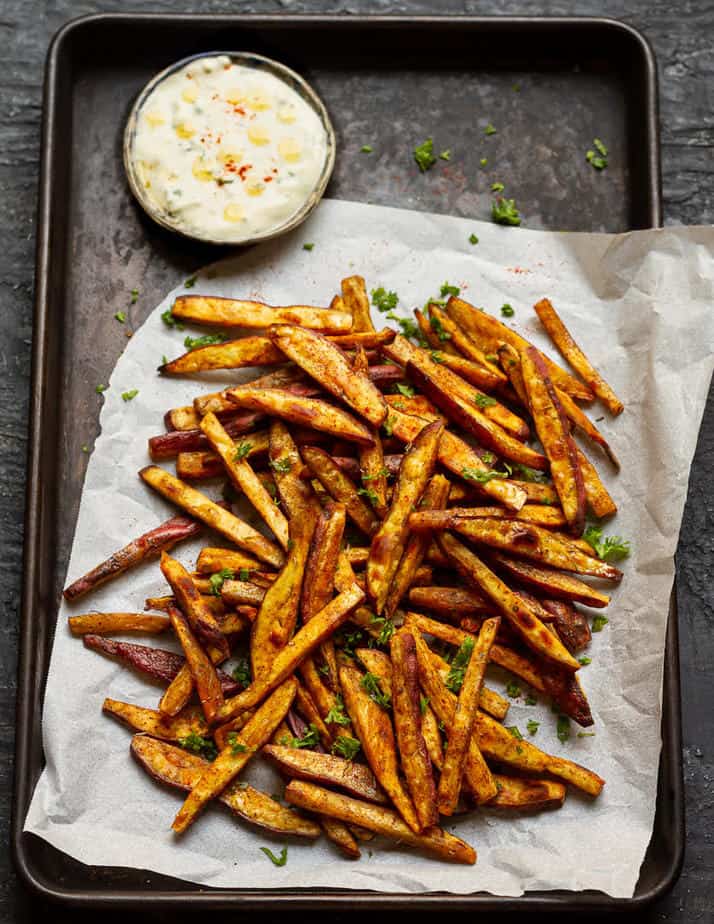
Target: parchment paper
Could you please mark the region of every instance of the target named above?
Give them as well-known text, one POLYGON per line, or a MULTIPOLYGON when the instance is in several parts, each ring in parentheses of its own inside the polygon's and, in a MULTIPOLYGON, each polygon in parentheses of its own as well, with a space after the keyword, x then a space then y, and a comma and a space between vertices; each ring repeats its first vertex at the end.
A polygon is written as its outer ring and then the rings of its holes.
MULTIPOLYGON (((327 304, 345 275, 361 272, 370 288, 380 285, 398 292, 404 313, 436 294, 444 281, 461 286, 464 298, 498 315, 505 301, 516 309, 511 324, 552 354, 530 306, 547 294, 627 407, 617 420, 598 405, 592 412, 623 462, 618 476, 594 449, 590 454, 621 509, 607 529, 633 542, 622 587, 614 592, 605 629, 594 636, 581 677, 595 717, 596 737, 557 739, 554 715, 546 702, 526 707, 524 696, 513 702, 507 721, 524 732, 530 717, 542 723, 533 743, 595 769, 608 783, 595 802, 571 791, 562 809, 522 818, 481 811, 455 820, 448 827, 477 847, 476 867, 456 867, 379 840, 367 846, 359 863, 345 861, 326 843, 290 843, 287 866, 275 868, 258 848, 283 842, 213 807, 178 841, 168 829, 183 796, 155 785, 129 757, 129 732, 100 713, 105 696, 154 707, 161 691, 142 678, 87 649, 65 627, 70 611, 142 609, 145 596, 166 592, 156 562, 140 567, 71 608, 62 603, 47 685, 44 724, 46 768, 35 791, 25 828, 85 863, 150 869, 210 886, 362 888, 406 892, 442 890, 463 893, 481 890, 513 896, 529 889, 599 889, 617 897, 631 896, 652 830, 660 743, 661 684, 666 622, 676 548, 689 471, 713 365, 714 228, 674 228, 617 235, 533 232, 460 219, 329 200, 293 236, 272 242, 201 272, 193 292, 262 299, 273 304, 327 304)), ((72 581, 131 538, 164 520, 174 511, 135 474, 147 462, 146 439, 162 430, 162 413, 216 387, 217 375, 205 382, 159 378, 154 371, 161 357, 181 354, 184 334, 169 330, 160 319, 178 291, 168 294, 128 344, 113 373, 101 417, 102 432, 89 463, 68 575, 72 581), (121 393, 136 387, 140 393, 128 404, 121 393)), ((268 769, 255 760, 247 775, 271 792, 280 788, 268 769)), ((179 545, 177 557, 190 564, 200 543, 179 545)), ((494 674, 488 681, 503 690, 503 675, 494 674)))

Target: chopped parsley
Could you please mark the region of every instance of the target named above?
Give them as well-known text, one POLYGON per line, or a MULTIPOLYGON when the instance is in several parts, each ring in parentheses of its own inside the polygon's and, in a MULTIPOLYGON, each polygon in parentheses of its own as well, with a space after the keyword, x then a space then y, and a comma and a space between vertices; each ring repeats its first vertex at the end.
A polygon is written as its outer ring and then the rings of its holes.
POLYGON ((596 732, 586 732, 581 731, 577 732, 577 737, 580 738, 592 737, 596 736, 596 732))
POLYGON ((519 475, 521 480, 533 483, 546 483, 548 480, 546 475, 539 471, 519 463, 511 463, 515 474, 519 475))
POLYGON ((250 576, 250 572, 248 568, 240 568, 238 575, 238 580, 244 582, 248 581, 250 576))
POLYGON ((497 401, 493 398, 484 394, 478 394, 473 395, 473 402, 478 408, 483 409, 496 405, 497 401))
POLYGON ((399 298, 396 292, 385 290, 383 286, 375 289, 371 290, 371 297, 372 303, 379 311, 383 313, 394 310, 399 302, 399 298))
POLYGON ((618 536, 610 536, 602 537, 602 527, 591 525, 586 528, 582 538, 593 548, 599 558, 602 560, 610 562, 622 560, 630 554, 630 543, 618 536))
POLYGON ((101 394, 106 391, 109 387, 109 385, 107 384, 100 384, 95 387, 95 390, 97 394, 101 394))
POLYGON ((344 704, 341 696, 337 695, 334 703, 326 715, 324 721, 328 724, 335 724, 343 726, 349 725, 350 721, 344 710, 344 704))
POLYGON ((340 735, 336 739, 331 748, 331 752, 336 755, 342 757, 347 760, 353 760, 361 749, 360 741, 352 737, 340 735))
POLYGON ((137 289, 132 289, 130 292, 131 299, 131 303, 132 305, 136 303, 138 299, 139 295, 139 290, 137 289))
POLYGON ((288 849, 287 846, 282 848, 279 858, 267 847, 261 847, 260 849, 271 861, 276 866, 281 867, 286 865, 288 849))
POLYGON ((126 313, 122 311, 118 311, 120 312, 115 313, 114 317, 119 323, 124 324, 126 321, 126 313))
POLYGON ((302 249, 309 252, 313 250, 315 245, 315 244, 311 242, 309 243, 304 243, 302 249))
POLYGON ((139 393, 139 389, 132 389, 122 393, 121 397, 122 397, 123 401, 128 402, 134 399, 139 393))
POLYGON ((461 290, 460 287, 451 285, 447 281, 441 285, 440 290, 440 296, 442 299, 448 296, 458 296, 461 290))
POLYGON ((539 728, 540 723, 532 719, 527 721, 527 727, 528 733, 532 736, 536 734, 539 728))
POLYGON ((162 320, 166 326, 171 328, 175 328, 180 331, 184 331, 184 325, 179 321, 173 317, 171 309, 166 309, 161 315, 162 320))
POLYGON ((445 149, 445 150, 441 152, 440 151, 439 158, 445 161, 449 161, 451 157, 451 150, 449 149, 445 149))
POLYGON ((497 133, 497 129, 490 123, 489 123, 484 130, 484 134, 487 136, 493 135, 493 134, 497 133))
POLYGON ((444 329, 441 321, 435 316, 431 314, 429 319, 431 328, 435 331, 440 341, 443 342, 451 339, 452 335, 444 329))
POLYGON ((220 333, 207 334, 194 338, 187 336, 184 341, 184 346, 190 351, 203 347, 223 343, 229 339, 227 335, 220 333))
POLYGON ((507 683, 506 688, 506 692, 509 697, 515 699, 520 697, 522 692, 520 687, 517 682, 512 680, 507 683))
POLYGON ((393 436, 393 430, 394 422, 389 416, 382 426, 386 436, 393 436))
POLYGON ((420 695, 419 706, 421 714, 424 715, 426 714, 428 706, 429 706, 430 698, 422 694, 420 695))
POLYGON ((578 660, 581 666, 586 666, 592 663, 592 659, 589 657, 585 656, 581 656, 578 660))
POLYGON ((388 645, 395 631, 395 626, 392 620, 382 616, 372 615, 370 622, 371 626, 380 626, 380 632, 374 641, 380 646, 384 646, 388 645))
POLYGON ((592 628, 592 632, 599 632, 609 623, 609 619, 605 616, 601 614, 597 614, 593 617, 592 628))
POLYGON ((288 458, 270 460, 270 466, 277 474, 286 474, 290 472, 292 468, 292 461, 288 458))
POLYGON ((235 573, 232 569, 224 568, 210 576, 209 581, 211 592, 214 596, 220 596, 222 587, 225 580, 229 579, 231 580, 235 579, 235 573))
POLYGON ((84 453, 88 454, 90 451, 89 447, 87 444, 83 444, 81 448, 81 451, 84 453))
POLYGON ((401 319, 395 316, 391 319, 396 320, 403 334, 406 338, 416 340, 421 345, 425 345, 425 342, 420 330, 416 322, 409 318, 401 319))
POLYGON ((523 738, 522 734, 517 726, 507 726, 506 729, 512 736, 518 740, 522 740, 523 738))
POLYGON ((391 708, 391 697, 383 692, 380 685, 378 676, 368 671, 362 678, 360 682, 361 687, 369 696, 373 701, 383 708, 387 709, 391 708))
POLYGON ((406 384, 398 383, 397 382, 396 389, 400 394, 409 399, 413 398, 415 394, 415 389, 411 386, 406 384))
POLYGON ((249 456, 252 449, 252 443, 245 441, 241 441, 237 446, 233 458, 234 463, 241 462, 249 456))
POLYGON ((290 742, 290 746, 294 748, 309 748, 317 746, 319 743, 319 735, 317 727, 314 723, 311 722, 304 734, 299 738, 293 737, 290 742))
POLYGON ((200 735, 192 731, 187 736, 178 739, 178 744, 183 749, 212 761, 217 757, 217 749, 212 739, 200 735))
POLYGON ((184 288, 193 288, 195 285, 197 280, 197 276, 193 275, 184 281, 184 288))
POLYGON ((232 672, 232 677, 245 688, 251 685, 252 675, 250 665, 248 659, 242 656, 238 661, 232 672))
POLYGON ((458 694, 461 688, 474 646, 474 639, 468 638, 462 642, 453 658, 445 683, 448 689, 453 693, 458 694))
POLYGON ((506 303, 501 306, 501 315, 504 317, 513 317, 515 313, 513 308, 510 304, 506 303))
POLYGON ((378 497, 376 493, 373 489, 369 488, 362 487, 357 489, 357 495, 363 496, 367 498, 371 504, 376 504, 378 501, 378 497))
POLYGON ((236 755, 250 752, 256 749, 246 745, 238 740, 239 737, 237 732, 230 732, 227 737, 227 741, 230 747, 232 755, 236 755))
POLYGON ((503 183, 499 182, 494 182, 491 186, 492 193, 493 192, 499 193, 504 191, 505 187, 503 183))
POLYGON ((479 470, 468 467, 464 467, 461 471, 462 476, 466 479, 475 481, 479 483, 486 483, 495 479, 504 479, 508 477, 507 473, 491 470, 479 470))
POLYGON ((417 145, 413 151, 413 157, 419 168, 422 173, 433 167, 437 160, 433 152, 433 138, 427 138, 421 145, 417 145))
POLYGON ((377 472, 373 474, 367 475, 363 474, 361 477, 361 480, 366 483, 383 477, 387 478, 390 474, 387 468, 383 467, 377 472))
POLYGON ((557 736, 561 743, 565 743, 571 736, 570 721, 568 717, 563 715, 558 715, 556 728, 557 730, 557 736))
POLYGON ((481 454, 481 458, 484 463, 489 464, 493 464, 496 460, 495 454, 489 451, 482 451, 481 454))
POLYGON ((364 636, 360 629, 357 629, 352 632, 345 632, 341 633, 342 652, 347 658, 355 658, 354 648, 363 642, 364 636))
POLYGON ((515 199, 509 199, 499 196, 493 202, 491 216, 494 222, 502 225, 517 226, 521 225, 521 219, 519 211, 516 206, 515 199))
POLYGON ((595 150, 589 149, 586 153, 586 160, 595 170, 604 170, 608 165, 608 149, 598 137, 593 140, 595 150))
POLYGON ((361 146, 360 151, 362 153, 371 153, 373 152, 373 148, 370 144, 365 144, 361 146))
POLYGON ((533 706, 537 704, 537 698, 531 694, 530 694, 526 697, 525 702, 525 704, 529 706, 533 706))
POLYGON ((482 168, 484 168, 487 166, 488 162, 487 158, 485 157, 484 157, 480 159, 479 163, 482 168))
POLYGON ((475 245, 479 243, 479 239, 477 235, 473 232, 469 237, 468 239, 470 244, 475 245))

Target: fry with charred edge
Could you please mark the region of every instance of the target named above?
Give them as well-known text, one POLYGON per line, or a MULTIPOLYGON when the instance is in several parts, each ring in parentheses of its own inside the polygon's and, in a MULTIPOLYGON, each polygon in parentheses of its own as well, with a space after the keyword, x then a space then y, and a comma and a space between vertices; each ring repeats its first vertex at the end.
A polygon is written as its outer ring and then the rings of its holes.
POLYGON ((619 582, 622 577, 622 571, 581 551, 567 536, 555 533, 532 524, 498 519, 483 518, 479 519, 457 519, 453 528, 472 541, 489 546, 563 570, 619 582))
POLYGON ((421 834, 415 834, 393 810, 361 801, 323 789, 307 782, 293 781, 286 787, 285 797, 288 802, 299 807, 333 817, 350 824, 355 824, 402 843, 429 851, 444 860, 472 865, 476 862, 476 853, 469 845, 437 827, 421 834))
POLYGON ((275 307, 259 302, 216 297, 186 295, 177 297, 172 307, 171 313, 174 318, 220 327, 235 327, 263 329, 275 324, 293 324, 312 329, 334 333, 348 332, 351 328, 352 320, 347 312, 302 305, 275 307))
POLYGON ((343 758, 327 754, 321 754, 313 751, 272 745, 268 745, 263 748, 262 753, 276 763, 281 770, 293 777, 339 788, 356 797, 379 804, 386 804, 388 801, 371 770, 365 766, 343 758))
POLYGON ((418 671, 414 638, 407 630, 400 630, 391 638, 390 647, 392 666, 392 699, 395 731, 402 768, 412 799, 422 831, 438 824, 438 816, 435 785, 430 761, 423 735, 419 699, 418 671))
POLYGON ((202 526, 194 520, 183 516, 176 516, 140 536, 118 551, 114 553, 106 560, 86 574, 75 581, 64 590, 63 595, 68 602, 72 602, 109 580, 125 572, 136 564, 170 549, 178 542, 196 535, 201 532, 202 526))
POLYGON ((550 755, 542 751, 528 741, 513 737, 508 730, 483 712, 477 712, 474 732, 483 753, 489 758, 529 772, 540 773, 547 772, 568 782, 592 796, 598 796, 602 789, 605 781, 593 772, 571 761, 550 755))
POLYGON ((375 330, 371 317, 369 301, 364 278, 356 275, 342 279, 341 285, 342 297, 345 307, 352 316, 352 330, 356 332, 363 331, 370 332, 375 330))
MULTIPOLYGON (((431 652, 419 631, 413 630, 412 634, 415 641, 420 683, 438 719, 442 722, 446 729, 447 739, 450 735, 457 704, 457 697, 447 688, 431 652)), ((476 743, 475 736, 471 735, 468 742, 463 770, 463 778, 467 787, 472 793, 478 804, 489 802, 494 796, 497 790, 491 773, 476 743)), ((444 760, 444 769, 448 758, 448 747, 444 760)), ((461 783, 461 775, 458 782, 461 783)))
MULTIPOLYGON (((383 612, 387 619, 392 618, 403 597, 409 590, 417 570, 421 565, 427 550, 432 541, 430 535, 422 535, 414 534, 409 536, 405 549, 391 583, 383 612)), ((430 480, 422 496, 421 507, 425 510, 438 510, 445 508, 448 498, 450 485, 447 479, 441 475, 434 475, 430 480)))
POLYGON ((235 550, 211 547, 203 547, 199 553, 196 563, 196 570, 203 574, 213 574, 224 569, 236 572, 246 569, 250 571, 260 569, 260 563, 255 559, 235 550))
POLYGON ((299 472, 302 467, 302 460, 297 447, 286 425, 281 420, 272 420, 269 429, 269 462, 280 499, 288 518, 302 517, 308 509, 318 510, 317 503, 311 488, 300 476, 299 472))
POLYGON ((583 532, 585 520, 585 492, 582 473, 578 461, 576 448, 567 419, 541 357, 536 348, 529 348, 521 355, 521 367, 529 405, 539 439, 550 463, 551 476, 571 533, 579 537, 583 532))
POLYGON ((188 707, 175 717, 165 717, 159 711, 145 708, 112 699, 106 698, 102 706, 103 712, 116 718, 135 731, 146 733, 155 738, 170 741, 178 741, 193 734, 206 738, 210 733, 200 709, 196 707, 188 707))
POLYGON ((371 536, 378 530, 379 522, 372 508, 362 500, 354 483, 333 461, 328 453, 318 447, 307 446, 302 449, 302 454, 306 463, 331 497, 336 501, 344 505, 348 516, 367 536, 371 536))
POLYGON ((281 351, 305 371, 327 391, 344 401, 357 413, 375 427, 379 427, 385 421, 387 410, 382 395, 366 374, 351 368, 342 350, 318 333, 286 324, 271 328, 268 333, 271 339, 281 351))
POLYGON ((305 658, 323 641, 331 635, 347 620, 351 613, 365 598, 365 594, 356 584, 352 584, 335 598, 298 631, 278 653, 273 660, 268 675, 255 681, 243 692, 226 701, 218 717, 220 721, 226 721, 255 706, 270 692, 292 674, 305 658))
MULTIPOLYGON (((604 608, 609 604, 610 597, 571 575, 536 566, 528 562, 517 560, 498 552, 492 552, 489 559, 521 583, 532 587, 550 597, 575 601, 591 607, 604 608)), ((423 590, 415 588, 414 591, 423 590)))
POLYGON ((265 336, 251 336, 214 345, 205 346, 190 350, 173 360, 158 367, 159 374, 168 375, 182 375, 211 370, 224 369, 237 369, 249 366, 267 366, 285 362, 285 355, 265 336))
POLYGON ((295 696, 296 686, 294 679, 287 679, 263 704, 241 730, 231 737, 214 762, 208 766, 196 783, 175 818, 171 828, 177 833, 183 833, 195 819, 207 802, 219 795, 238 774, 258 750, 269 741, 275 729, 284 718, 295 696))
MULTIPOLYGON (((314 838, 319 836, 320 828, 316 823, 277 803, 272 797, 245 784, 241 783, 226 788, 217 799, 236 815, 258 826, 278 834, 314 838)), ((207 761, 182 749, 142 735, 135 735, 131 743, 132 755, 151 777, 159 781, 183 790, 191 790, 210 765, 207 761)))
MULTIPOLYGON (((460 325, 474 342, 486 352, 496 352, 500 342, 510 343, 520 353, 532 345, 510 328, 491 315, 479 310, 462 299, 451 296, 447 302, 446 311, 453 320, 460 325)), ((592 390, 544 356, 549 375, 556 385, 578 400, 589 402, 595 399, 592 390)))
POLYGON ((316 521, 316 514, 311 511, 290 521, 291 546, 284 566, 277 578, 266 592, 251 631, 250 653, 254 679, 268 675, 277 651, 283 648, 292 634, 296 624, 306 562, 316 521))
MULTIPOLYGON (((373 428, 372 433, 374 443, 372 447, 358 447, 359 475, 363 485, 367 485, 372 505, 379 517, 383 518, 387 510, 387 473, 382 444, 378 428, 373 428)), ((370 374, 367 353, 361 348, 355 352, 353 363, 353 369, 366 375, 370 374)))
POLYGON ((485 353, 447 313, 436 304, 429 303, 429 314, 444 332, 449 335, 449 341, 461 355, 488 370, 492 375, 496 376, 501 384, 506 384, 507 378, 497 364, 489 360, 485 353))
POLYGON ((68 623, 70 630, 74 636, 89 634, 103 635, 108 634, 125 634, 130 633, 154 635, 162 633, 170 626, 170 622, 165 616, 141 613, 89 613, 68 617, 68 623))
POLYGON ((242 492, 272 531, 282 548, 287 549, 289 536, 287 519, 279 509, 247 460, 240 454, 240 450, 224 429, 216 416, 212 413, 208 413, 201 419, 201 429, 208 439, 212 447, 220 457, 231 481, 238 491, 242 492))
POLYGON ((350 414, 320 399, 295 396, 280 389, 256 389, 251 386, 238 386, 226 391, 226 396, 238 406, 263 412, 298 425, 303 426, 363 445, 372 445, 373 440, 366 426, 350 414))
POLYGON ((212 723, 224 702, 221 685, 213 663, 196 639, 191 631, 185 616, 177 609, 172 606, 169 610, 169 616, 172 626, 186 658, 186 665, 193 679, 207 722, 212 723))
POLYGON ((490 650, 494 642, 500 622, 500 617, 489 618, 484 622, 471 652, 455 707, 453 718, 447 734, 448 742, 443 768, 440 778, 437 796, 439 812, 445 815, 453 815, 457 805, 476 712, 482 687, 490 650))
MULTIPOLYGON (((445 429, 439 442, 438 457, 440 463, 460 477, 469 477, 463 473, 474 472, 488 473, 489 469, 477 452, 465 442, 445 429)), ((478 485, 479 489, 508 508, 514 510, 520 509, 526 501, 526 494, 522 489, 506 479, 492 479, 478 485)), ((387 422, 393 434, 402 442, 411 443, 428 423, 422 418, 409 415, 391 406, 387 422)))
POLYGON ((307 621, 318 612, 332 599, 334 586, 334 577, 343 537, 346 521, 346 510, 345 505, 329 501, 318 517, 305 570, 305 580, 302 593, 301 612, 303 621, 307 621))
MULTIPOLYGON (((150 438, 148 442, 148 450, 152 461, 161 461, 175 458, 181 453, 208 450, 210 445, 205 435, 198 429, 167 432, 150 438)), ((260 413, 251 411, 237 412, 224 415, 224 428, 232 439, 252 432, 258 424, 262 422, 264 416, 260 413)))
POLYGON ((592 638, 590 627, 585 615, 568 602, 561 600, 543 600, 542 605, 553 617, 553 626, 568 649, 574 653, 585 648, 592 638))
POLYGON ((185 481, 203 481, 222 477, 225 471, 220 457, 211 451, 184 452, 177 453, 175 464, 177 477, 185 481))
POLYGON ((566 786, 561 783, 546 779, 529 779, 493 774, 499 792, 489 804, 488 808, 496 808, 526 810, 540 810, 550 808, 559 808, 563 804, 566 794, 566 786))
POLYGON ((280 567, 283 561, 283 553, 279 548, 235 515, 212 501, 205 495, 186 484, 158 466, 148 466, 139 471, 140 477, 148 484, 166 498, 176 504, 232 541, 238 546, 274 567, 280 567))
POLYGON ((411 830, 418 833, 420 826, 413 803, 399 776, 395 740, 389 714, 369 696, 361 685, 362 675, 353 667, 343 664, 338 671, 346 708, 361 744, 363 752, 377 780, 393 802, 400 814, 411 830))
POLYGON ((577 429, 594 443, 598 444, 605 453, 614 467, 619 470, 620 464, 617 457, 607 441, 595 425, 567 393, 556 387, 556 393, 566 415, 573 425, 577 429))
POLYGON ((545 297, 535 305, 534 309, 554 344, 563 357, 585 382, 594 393, 605 405, 613 415, 619 415, 625 409, 622 402, 592 365, 573 338, 549 300, 545 297))
POLYGON ((518 399, 527 410, 529 406, 522 373, 520 358, 520 353, 512 344, 505 342, 498 343, 497 349, 497 353, 501 366, 508 377, 511 385, 518 399))
POLYGON ((432 585, 425 587, 411 587, 408 594, 408 602, 414 606, 431 610, 436 613, 447 618, 451 618, 464 615, 487 615, 493 611, 494 607, 479 593, 471 589, 432 585))
POLYGON ((458 521, 488 518, 489 519, 502 519, 519 522, 532 523, 550 529, 557 529, 565 524, 563 513, 557 508, 538 505, 525 505, 516 513, 496 507, 452 507, 447 510, 418 510, 409 516, 409 528, 415 532, 429 532, 433 530, 454 529, 458 521))
POLYGON ((419 501, 435 467, 443 425, 440 421, 435 421, 422 429, 404 456, 389 512, 373 537, 366 567, 367 587, 379 615, 383 610, 392 580, 396 572, 405 549, 408 536, 408 517, 411 510, 419 501))
POLYGON ((221 654, 223 660, 229 656, 228 642, 209 606, 199 591, 190 575, 181 563, 164 552, 161 557, 160 567, 163 575, 171 587, 179 607, 187 618, 190 628, 208 648, 216 648, 221 654))
MULTIPOLYGON (((438 534, 437 541, 442 550, 449 557, 459 573, 490 599, 518 632, 529 647, 547 660, 571 671, 577 671, 580 667, 579 663, 509 587, 499 578, 470 550, 449 533, 438 534)), ((478 523, 483 521, 472 521, 478 523)))
POLYGON ((582 451, 576 447, 577 456, 583 479, 586 498, 587 503, 595 516, 601 519, 608 517, 617 512, 617 506, 600 479, 598 473, 582 451))

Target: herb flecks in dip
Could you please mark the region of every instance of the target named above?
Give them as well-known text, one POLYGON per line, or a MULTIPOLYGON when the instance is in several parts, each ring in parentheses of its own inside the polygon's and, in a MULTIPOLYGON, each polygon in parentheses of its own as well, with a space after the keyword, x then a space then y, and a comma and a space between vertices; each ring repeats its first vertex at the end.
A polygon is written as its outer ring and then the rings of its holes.
POLYGON ((145 100, 138 115, 131 155, 144 193, 176 228, 201 237, 230 242, 247 239, 282 225, 304 204, 317 184, 326 158, 327 134, 316 112, 287 84, 271 73, 231 62, 227 56, 198 58, 160 82, 145 100))

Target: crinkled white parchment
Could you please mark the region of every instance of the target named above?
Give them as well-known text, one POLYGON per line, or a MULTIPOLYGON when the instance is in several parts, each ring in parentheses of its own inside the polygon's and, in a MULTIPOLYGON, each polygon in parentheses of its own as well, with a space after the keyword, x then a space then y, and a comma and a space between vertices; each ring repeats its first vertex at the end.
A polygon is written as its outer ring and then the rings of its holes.
MULTIPOLYGON (((508 229, 469 220, 329 200, 295 233, 200 272, 194 292, 264 300, 273 304, 328 304, 344 275, 361 273, 369 286, 397 290, 405 314, 437 292, 444 281, 461 286, 464 298, 497 314, 505 301, 514 307, 513 325, 552 354, 531 307, 540 297, 549 296, 580 343, 626 404, 625 414, 615 420, 597 404, 592 412, 623 463, 618 476, 594 449, 591 454, 621 510, 608 530, 631 539, 633 551, 608 611, 609 625, 592 639, 592 664, 580 671, 596 723, 597 736, 558 741, 553 714, 545 703, 531 708, 521 699, 513 703, 507 721, 525 730, 530 717, 542 723, 533 743, 595 769, 608 783, 595 802, 571 791, 563 809, 520 818, 479 811, 447 825, 479 851, 476 867, 458 867, 375 840, 359 862, 344 861, 328 843, 290 843, 288 865, 276 869, 258 849, 262 845, 281 846, 283 842, 213 807, 178 841, 168 829, 183 795, 157 786, 129 757, 129 732, 100 713, 104 696, 155 707, 160 689, 110 660, 85 649, 65 628, 71 610, 142 610, 144 597, 165 592, 156 561, 140 567, 71 608, 62 602, 48 679, 44 719, 45 770, 35 791, 25 828, 86 864, 145 868, 215 887, 338 887, 410 892, 441 890, 463 893, 482 890, 511 897, 532 889, 599 889, 615 897, 631 896, 653 827, 660 742, 661 684, 667 612, 674 571, 673 564, 692 457, 712 371, 714 352, 714 228, 670 228, 619 235, 555 233, 508 229)), ((89 463, 68 573, 72 581, 134 536, 158 524, 174 511, 135 474, 147 462, 146 439, 161 430, 164 412, 216 387, 216 380, 162 379, 154 372, 161 355, 179 355, 183 336, 167 328, 159 318, 178 292, 173 292, 159 305, 128 344, 113 373, 101 417, 102 430, 89 463), (133 402, 121 401, 122 391, 140 389, 133 402)), ((279 787, 258 760, 248 773, 270 791, 279 787)), ((199 543, 178 546, 178 558, 192 563, 199 543)), ((502 674, 489 681, 502 689, 502 674)))

